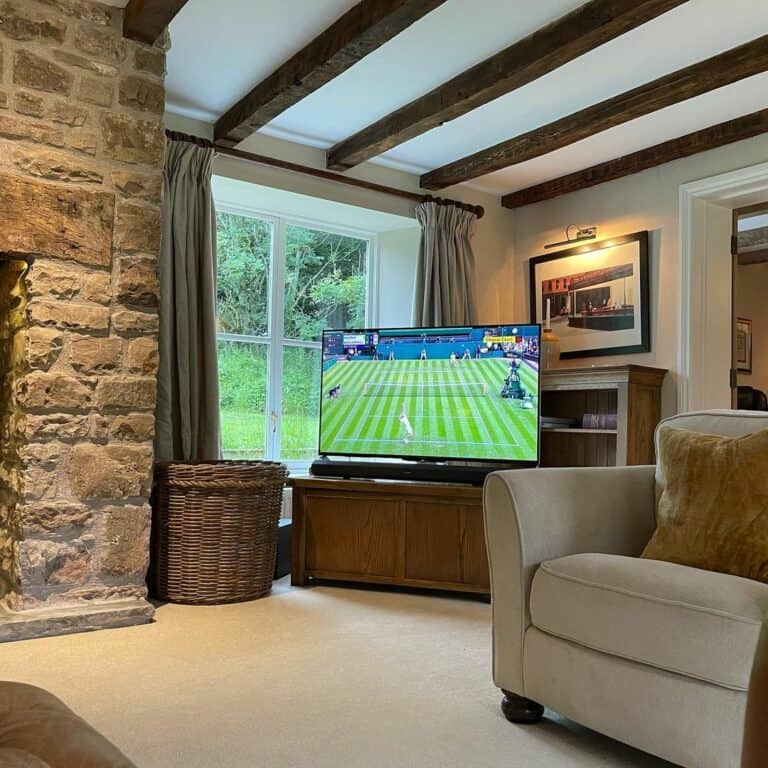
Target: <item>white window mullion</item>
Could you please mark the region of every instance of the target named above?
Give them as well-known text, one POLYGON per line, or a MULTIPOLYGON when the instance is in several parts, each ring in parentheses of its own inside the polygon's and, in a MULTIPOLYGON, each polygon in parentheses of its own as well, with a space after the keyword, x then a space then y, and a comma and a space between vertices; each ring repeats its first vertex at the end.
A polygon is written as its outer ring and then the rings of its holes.
POLYGON ((286 227, 283 218, 275 221, 270 296, 270 336, 272 341, 269 352, 269 367, 267 400, 268 410, 267 458, 271 460, 280 460, 280 452, 282 400, 283 357, 282 340, 284 333, 285 257, 286 259, 286 227))
POLYGON ((373 235, 368 240, 366 266, 367 291, 366 296, 366 327, 374 327, 378 326, 379 320, 379 278, 380 248, 378 235, 373 235))

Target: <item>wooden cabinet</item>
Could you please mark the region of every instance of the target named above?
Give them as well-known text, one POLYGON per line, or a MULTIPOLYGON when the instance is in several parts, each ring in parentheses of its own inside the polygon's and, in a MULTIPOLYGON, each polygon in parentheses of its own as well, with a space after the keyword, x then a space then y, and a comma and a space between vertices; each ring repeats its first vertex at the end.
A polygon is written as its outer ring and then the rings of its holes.
POLYGON ((661 417, 661 389, 666 370, 634 365, 557 369, 543 372, 541 378, 541 398, 540 405, 542 416, 576 418, 582 426, 584 414, 591 414, 611 427, 578 426, 574 428, 542 429, 540 465, 546 467, 569 466, 618 466, 655 463, 653 438, 655 428, 661 417))
POLYGON ((482 489, 473 486, 408 482, 349 480, 321 478, 295 478, 290 481, 293 489, 293 535, 292 584, 305 585, 312 579, 376 583, 488 594, 490 590, 482 511, 482 489))

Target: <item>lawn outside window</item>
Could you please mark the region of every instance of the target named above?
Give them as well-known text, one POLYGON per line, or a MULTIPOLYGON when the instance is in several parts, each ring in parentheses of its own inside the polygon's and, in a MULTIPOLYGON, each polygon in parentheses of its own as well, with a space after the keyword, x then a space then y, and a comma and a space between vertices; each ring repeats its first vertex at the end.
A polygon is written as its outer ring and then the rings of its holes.
POLYGON ((218 204, 217 209, 217 325, 223 453, 227 459, 265 459, 285 461, 293 471, 305 471, 317 454, 320 397, 321 335, 324 328, 361 327, 373 321, 373 289, 377 244, 375 234, 330 226, 323 223, 282 217, 218 204))

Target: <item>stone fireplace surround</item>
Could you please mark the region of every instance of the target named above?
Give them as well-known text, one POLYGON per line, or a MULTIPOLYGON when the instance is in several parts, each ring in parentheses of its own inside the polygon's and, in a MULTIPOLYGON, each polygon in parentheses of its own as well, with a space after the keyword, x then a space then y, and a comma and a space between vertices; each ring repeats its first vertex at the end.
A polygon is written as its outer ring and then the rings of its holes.
POLYGON ((160 236, 160 201, 162 184, 165 47, 152 47, 122 39, 122 10, 84 0, 0 0, 0 641, 148 621, 154 611, 146 599, 145 577, 149 547, 151 469, 157 358, 157 258, 160 236))

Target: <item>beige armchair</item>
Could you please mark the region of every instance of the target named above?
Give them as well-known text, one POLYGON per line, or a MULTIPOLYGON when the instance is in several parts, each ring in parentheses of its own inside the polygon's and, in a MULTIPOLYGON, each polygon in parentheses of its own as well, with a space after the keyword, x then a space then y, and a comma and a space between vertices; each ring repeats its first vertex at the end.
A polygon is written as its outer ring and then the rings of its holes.
MULTIPOLYGON (((493 677, 503 692, 502 710, 509 721, 532 724, 542 716, 544 706, 607 735, 688 768, 738 768, 740 760, 750 674, 763 620, 768 610, 768 585, 751 580, 638 557, 655 529, 655 505, 665 480, 654 467, 540 469, 497 472, 488 477, 483 496, 490 567, 493 611, 493 677)), ((698 432, 737 436, 768 428, 768 412, 712 411, 676 416, 663 423, 698 432)))

